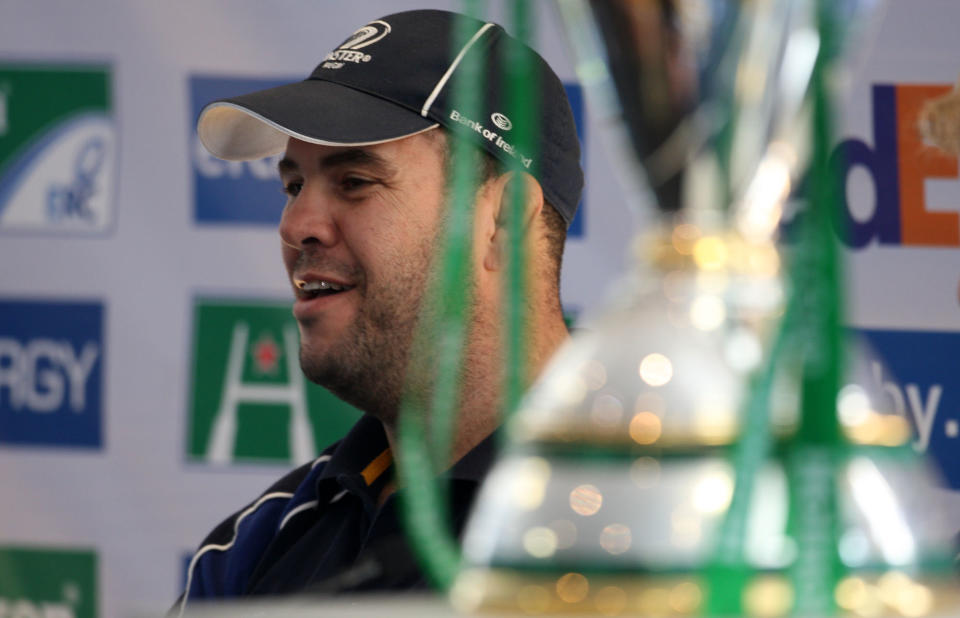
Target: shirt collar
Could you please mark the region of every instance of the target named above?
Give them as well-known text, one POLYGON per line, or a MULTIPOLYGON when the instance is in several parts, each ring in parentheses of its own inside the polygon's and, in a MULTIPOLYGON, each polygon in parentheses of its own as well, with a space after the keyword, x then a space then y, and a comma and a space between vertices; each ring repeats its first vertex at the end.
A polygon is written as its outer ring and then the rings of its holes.
POLYGON ((492 466, 496 453, 496 447, 498 432, 494 432, 479 443, 454 465, 448 473, 448 477, 454 480, 472 481, 478 483, 486 476, 492 466))
POLYGON ((318 480, 333 479, 345 474, 359 474, 383 453, 389 446, 380 421, 370 415, 363 415, 336 447, 331 458, 324 466, 318 480))
MULTIPOLYGON (((372 416, 363 415, 340 442, 318 477, 318 482, 328 479, 335 479, 341 475, 354 475, 368 473, 364 475, 368 485, 380 479, 391 465, 391 460, 385 460, 383 454, 389 447, 381 422, 372 416)), ((496 445, 498 432, 494 432, 479 443, 457 462, 445 475, 451 480, 481 482, 492 466, 496 453, 496 445)))

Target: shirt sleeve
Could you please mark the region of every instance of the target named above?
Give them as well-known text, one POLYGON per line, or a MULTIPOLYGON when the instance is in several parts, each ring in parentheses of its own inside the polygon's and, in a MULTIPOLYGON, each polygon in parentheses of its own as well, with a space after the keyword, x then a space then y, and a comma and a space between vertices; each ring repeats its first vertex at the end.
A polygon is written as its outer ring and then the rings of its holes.
POLYGON ((250 577, 277 531, 281 518, 296 490, 311 470, 312 462, 294 470, 278 481, 255 500, 220 523, 204 540, 195 553, 188 566, 186 588, 168 615, 181 616, 188 601, 222 599, 244 595, 250 577))

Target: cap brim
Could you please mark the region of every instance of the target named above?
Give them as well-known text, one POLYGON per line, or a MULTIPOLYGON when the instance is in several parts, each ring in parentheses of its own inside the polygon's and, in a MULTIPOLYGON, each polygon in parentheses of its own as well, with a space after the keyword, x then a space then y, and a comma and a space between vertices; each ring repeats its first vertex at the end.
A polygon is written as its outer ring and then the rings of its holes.
POLYGON ((302 81, 214 102, 203 109, 198 120, 197 130, 201 143, 214 155, 225 160, 251 160, 283 152, 289 137, 316 144, 335 146, 362 146, 392 141, 434 128, 437 123, 395 103, 333 82, 309 79, 302 81))

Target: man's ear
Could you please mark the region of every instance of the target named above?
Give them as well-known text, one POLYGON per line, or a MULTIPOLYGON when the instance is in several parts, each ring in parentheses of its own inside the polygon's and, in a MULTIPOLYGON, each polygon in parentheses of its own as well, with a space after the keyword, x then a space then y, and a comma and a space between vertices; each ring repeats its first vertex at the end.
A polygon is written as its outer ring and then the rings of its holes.
POLYGON ((508 240, 509 217, 516 213, 520 218, 519 225, 520 233, 526 237, 533 228, 533 223, 542 211, 544 203, 542 189, 537 180, 527 173, 511 171, 503 174, 497 178, 493 187, 495 225, 493 235, 489 239, 483 262, 484 268, 489 271, 497 271, 502 269, 508 240), (521 200, 519 208, 512 202, 519 196, 521 200))

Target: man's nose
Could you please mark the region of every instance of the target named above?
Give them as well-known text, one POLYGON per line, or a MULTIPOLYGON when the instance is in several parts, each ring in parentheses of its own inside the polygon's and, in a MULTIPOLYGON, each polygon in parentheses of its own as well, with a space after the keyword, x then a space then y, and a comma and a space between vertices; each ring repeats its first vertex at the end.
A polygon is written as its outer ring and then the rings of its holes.
POLYGON ((304 249, 310 246, 318 245, 328 247, 335 245, 338 239, 339 234, 331 205, 318 191, 308 191, 305 187, 301 193, 288 202, 284 209, 279 226, 279 233, 284 244, 297 249, 304 249))

